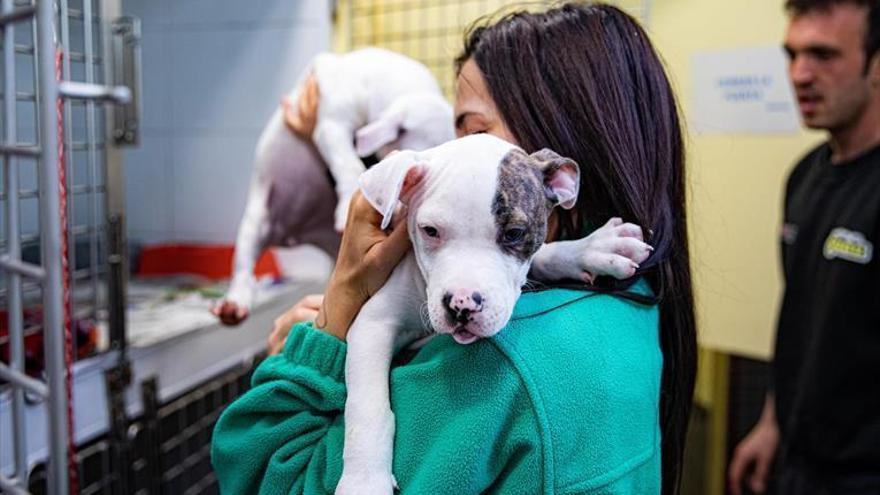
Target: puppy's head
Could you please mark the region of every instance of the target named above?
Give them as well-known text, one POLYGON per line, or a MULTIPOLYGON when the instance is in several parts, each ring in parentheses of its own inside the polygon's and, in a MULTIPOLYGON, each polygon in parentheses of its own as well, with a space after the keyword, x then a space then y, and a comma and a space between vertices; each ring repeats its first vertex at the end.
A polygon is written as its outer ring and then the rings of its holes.
POLYGON ((375 154, 384 159, 392 150, 425 150, 454 138, 454 132, 451 105, 439 94, 424 92, 404 95, 398 98, 374 121, 356 131, 356 150, 359 156, 364 157, 375 154))
POLYGON ((433 329, 438 332, 452 334, 456 341, 465 344, 493 335, 506 325, 526 279, 531 259, 546 238, 548 218, 553 207, 572 208, 576 202, 579 183, 579 169, 575 162, 548 150, 527 154, 514 145, 489 135, 476 135, 455 140, 422 152, 402 151, 391 155, 361 176, 361 187, 365 196, 383 215, 386 227, 399 201, 406 206, 408 227, 418 265, 426 282, 428 312, 433 329))

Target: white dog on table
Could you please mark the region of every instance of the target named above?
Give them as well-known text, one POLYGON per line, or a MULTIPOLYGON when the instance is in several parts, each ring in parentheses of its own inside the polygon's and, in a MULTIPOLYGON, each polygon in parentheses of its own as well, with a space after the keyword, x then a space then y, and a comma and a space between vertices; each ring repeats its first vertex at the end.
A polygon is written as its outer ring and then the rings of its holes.
POLYGON ((320 90, 317 120, 310 140, 301 138, 287 128, 282 109, 276 111, 263 131, 255 151, 254 170, 247 202, 236 240, 232 279, 226 295, 211 311, 227 324, 238 324, 248 316, 256 285, 253 270, 259 256, 270 246, 316 245, 335 258, 350 198, 365 167, 360 158, 376 154, 380 159, 393 149, 424 150, 454 138, 452 111, 429 70, 419 62, 394 52, 376 48, 367 48, 344 54, 320 54, 312 61, 291 94, 294 105, 306 83, 313 81, 320 90))

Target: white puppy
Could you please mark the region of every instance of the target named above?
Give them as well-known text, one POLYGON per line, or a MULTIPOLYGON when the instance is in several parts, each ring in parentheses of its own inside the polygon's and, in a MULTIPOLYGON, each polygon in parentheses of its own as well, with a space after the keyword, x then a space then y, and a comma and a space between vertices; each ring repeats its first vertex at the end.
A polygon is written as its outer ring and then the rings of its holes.
POLYGON ((317 120, 311 144, 295 136, 285 125, 282 110, 277 110, 262 133, 256 149, 253 175, 246 207, 237 235, 232 280, 226 296, 212 310, 225 324, 237 324, 247 317, 255 289, 253 270, 259 256, 269 246, 289 246, 305 243, 314 244, 335 258, 351 195, 364 168, 360 158, 375 154, 381 158, 393 149, 423 150, 454 138, 452 111, 428 69, 422 64, 395 52, 374 48, 367 48, 344 54, 321 54, 314 59, 291 94, 294 102, 308 76, 313 75, 320 90, 317 120), (335 190, 328 175, 335 183, 335 190))
MULTIPOLYGON (((506 325, 526 279, 533 258, 541 248, 547 232, 547 220, 553 207, 573 208, 579 190, 579 170, 577 164, 546 149, 530 155, 510 143, 488 135, 475 135, 452 141, 422 152, 404 151, 393 154, 363 174, 359 183, 367 200, 382 213, 386 227, 399 203, 406 205, 406 220, 413 248, 392 273, 385 285, 362 307, 347 336, 344 468, 336 494, 391 494, 395 485, 391 470, 395 424, 389 398, 390 361, 396 352, 431 333, 449 334, 462 345, 493 335, 506 325), (422 321, 422 308, 426 308, 429 322, 422 321)), ((634 262, 615 253, 623 245, 635 259, 644 260, 651 249, 640 240, 626 235, 618 224, 605 226, 590 242, 563 247, 564 252, 580 250, 583 255, 568 268, 561 268, 558 274, 579 276, 584 269, 600 274, 632 275, 634 262), (591 266, 589 260, 597 261, 602 266, 591 266)), ((548 266, 556 266, 569 260, 552 252, 547 255, 548 266)))

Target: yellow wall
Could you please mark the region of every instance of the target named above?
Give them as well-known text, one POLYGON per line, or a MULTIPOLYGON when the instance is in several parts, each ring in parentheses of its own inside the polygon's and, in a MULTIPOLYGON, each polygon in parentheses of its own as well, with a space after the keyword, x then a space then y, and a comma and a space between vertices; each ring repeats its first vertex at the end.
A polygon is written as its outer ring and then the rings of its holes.
POLYGON ((453 98, 455 76, 452 62, 463 48, 464 32, 473 22, 485 16, 513 10, 532 9, 544 9, 551 1, 512 2, 508 0, 340 0, 337 5, 334 45, 337 51, 345 51, 371 45, 380 46, 409 56, 421 61, 431 70, 447 97, 453 98))
MULTIPOLYGON (((761 135, 728 134, 724 135, 699 135, 691 131, 689 137, 691 246, 701 344, 710 348, 764 358, 770 355, 781 285, 777 239, 785 178, 795 159, 822 138, 822 134, 801 132, 793 134, 761 135)), ((690 56, 700 51, 774 45, 780 44, 784 34, 786 20, 781 0, 656 0, 653 4, 649 30, 671 73, 686 115, 690 112, 690 56)))

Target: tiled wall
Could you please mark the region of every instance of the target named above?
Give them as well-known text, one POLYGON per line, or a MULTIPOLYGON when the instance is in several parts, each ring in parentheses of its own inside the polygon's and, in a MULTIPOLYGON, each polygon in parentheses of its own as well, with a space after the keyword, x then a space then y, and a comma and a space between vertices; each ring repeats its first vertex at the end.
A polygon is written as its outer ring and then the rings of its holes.
POLYGON ((232 243, 245 205, 252 168, 253 152, 260 132, 285 92, 289 91, 301 71, 314 54, 329 49, 331 31, 330 0, 123 0, 123 12, 142 18, 143 106, 141 147, 125 152, 126 200, 129 237, 135 242, 211 242, 232 243))

